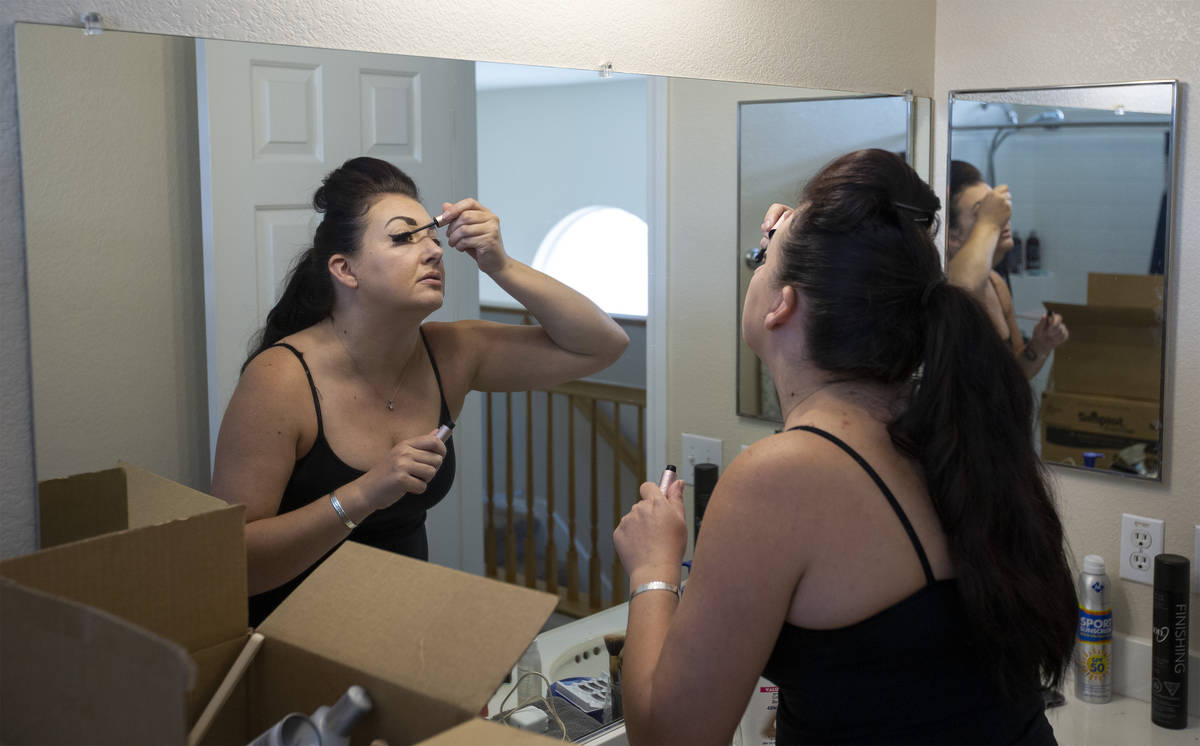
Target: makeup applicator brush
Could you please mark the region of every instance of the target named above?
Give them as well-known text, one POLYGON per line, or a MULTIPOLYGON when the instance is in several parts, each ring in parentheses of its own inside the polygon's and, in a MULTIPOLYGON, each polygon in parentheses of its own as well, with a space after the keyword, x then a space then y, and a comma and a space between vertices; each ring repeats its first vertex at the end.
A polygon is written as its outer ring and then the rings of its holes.
POLYGON ((605 634, 604 643, 609 655, 610 693, 612 704, 612 716, 614 720, 623 717, 620 687, 620 654, 625 643, 625 634, 605 634))

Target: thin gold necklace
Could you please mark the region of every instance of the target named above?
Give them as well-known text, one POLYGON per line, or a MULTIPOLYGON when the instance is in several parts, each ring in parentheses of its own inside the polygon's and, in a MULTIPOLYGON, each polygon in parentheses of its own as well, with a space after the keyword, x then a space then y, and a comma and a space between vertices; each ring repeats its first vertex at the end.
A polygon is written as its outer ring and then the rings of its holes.
POLYGON ((390 397, 384 396, 374 384, 365 375, 348 347, 334 326, 332 317, 330 317, 331 327, 335 336, 347 354, 357 375, 365 382, 379 395, 384 399, 387 411, 394 411, 394 400, 404 379, 404 371, 402 371, 390 397))

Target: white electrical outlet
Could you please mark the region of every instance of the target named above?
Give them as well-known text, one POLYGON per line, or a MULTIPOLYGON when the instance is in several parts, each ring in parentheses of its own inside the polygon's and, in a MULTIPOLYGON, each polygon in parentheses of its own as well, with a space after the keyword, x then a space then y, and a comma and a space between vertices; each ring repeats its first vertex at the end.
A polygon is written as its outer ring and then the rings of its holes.
POLYGON ((1200 524, 1194 525, 1194 549, 1192 561, 1193 580, 1192 587, 1192 592, 1200 595, 1200 524))
POLYGON ((717 439, 682 432, 681 445, 681 463, 677 465, 679 478, 690 485, 694 483, 694 466, 698 463, 712 463, 722 468, 722 441, 717 439))
POLYGON ((1162 520, 1127 514, 1122 514, 1120 561, 1120 577, 1147 584, 1153 584, 1153 567, 1154 557, 1164 551, 1164 525, 1162 520))

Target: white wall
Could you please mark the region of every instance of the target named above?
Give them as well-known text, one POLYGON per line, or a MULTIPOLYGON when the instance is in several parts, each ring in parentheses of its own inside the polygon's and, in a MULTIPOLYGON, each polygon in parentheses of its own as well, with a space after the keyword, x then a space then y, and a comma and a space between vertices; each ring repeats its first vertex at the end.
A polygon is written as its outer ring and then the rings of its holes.
POLYGON ((194 44, 189 38, 111 33, 85 38, 75 29, 27 24, 21 29, 20 60, 23 122, 22 155, 25 166, 27 252, 38 473, 41 480, 106 469, 123 459, 203 492, 209 488, 207 403, 194 44))
MULTIPOLYGON (((501 3, 490 0, 338 0, 316 4, 303 0, 213 0, 165 4, 152 0, 96 0, 85 7, 63 0, 7 0, 0 8, 0 242, 0 422, 5 424, 0 446, 0 557, 20 554, 34 549, 36 520, 24 239, 17 126, 13 41, 13 22, 28 21, 76 25, 81 9, 99 12, 110 28, 215 38, 592 69, 609 60, 618 71, 774 83, 866 92, 896 93, 909 88, 927 96, 933 85, 934 0, 860 0, 853 2, 818 0, 763 0, 752 5, 710 0, 651 4, 641 0, 597 0, 591 3, 501 3)), ((714 305, 709 317, 727 321, 731 303, 714 305)), ((731 335, 720 343, 732 348, 731 335)))
MULTIPOLYGON (((1147 484, 1064 470, 1054 471, 1072 552, 1078 564, 1086 553, 1099 553, 1114 567, 1118 559, 1120 518, 1123 511, 1165 520, 1167 551, 1192 556, 1193 525, 1200 523, 1200 461, 1195 457, 1200 451, 1200 255, 1192 250, 1200 233, 1200 150, 1188 146, 1191 127, 1187 113, 1199 110, 1200 93, 1189 83, 1200 79, 1200 2, 1044 2, 1037 0, 1007 0, 1003 3, 942 1, 937 6, 935 73, 935 101, 946 102, 949 90, 1112 82, 1175 78, 1184 81, 1179 155, 1180 173, 1167 308, 1176 325, 1168 333, 1166 377, 1165 472, 1163 484, 1147 484)), ((1116 580, 1113 603, 1116 630, 1142 637, 1150 637, 1152 598, 1150 586, 1116 580)), ((944 136, 938 139, 935 155, 935 187, 944 194, 946 145, 944 136)), ((1192 614, 1192 651, 1197 651, 1200 615, 1192 614)), ((945 108, 939 105, 936 132, 946 133, 945 108)))
MULTIPOLYGON (((478 170, 479 199, 500 216, 506 251, 513 257, 530 264, 545 235, 563 218, 580 208, 601 204, 620 208, 647 220, 647 165, 646 82, 643 78, 599 80, 598 73, 595 80, 584 83, 484 90, 477 94, 478 170)), ((489 277, 480 276, 480 303, 513 302, 489 277)))

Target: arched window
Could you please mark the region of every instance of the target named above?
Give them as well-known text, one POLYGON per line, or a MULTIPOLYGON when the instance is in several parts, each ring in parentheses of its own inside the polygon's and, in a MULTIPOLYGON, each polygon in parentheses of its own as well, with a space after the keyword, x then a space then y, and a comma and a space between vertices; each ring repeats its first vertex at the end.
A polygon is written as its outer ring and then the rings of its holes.
POLYGON ((533 259, 532 266, 581 292, 609 314, 646 317, 648 309, 648 233, 645 221, 622 208, 601 206, 590 206, 574 211, 558 222, 544 238, 533 259))

